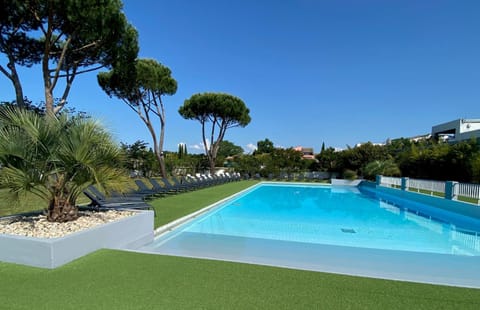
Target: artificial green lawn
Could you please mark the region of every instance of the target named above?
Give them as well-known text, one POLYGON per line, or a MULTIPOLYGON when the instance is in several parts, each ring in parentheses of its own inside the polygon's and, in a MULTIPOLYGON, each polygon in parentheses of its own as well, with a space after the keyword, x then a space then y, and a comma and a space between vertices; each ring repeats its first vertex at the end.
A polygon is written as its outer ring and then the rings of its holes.
POLYGON ((0 283, 0 308, 5 309, 464 309, 480 309, 480 290, 371 279, 227 262, 143 254, 110 250, 101 250, 54 270, 50 270, 0 263, 0 272, 2 279, 0 283))
MULTIPOLYGON (((364 278, 227 262, 155 255, 109 250, 101 250, 53 270, 42 269, 5 263, 0 263, 0 309, 480 309, 480 289, 470 289, 364 278)), ((256 183, 255 181, 241 181, 159 199, 151 202, 157 211, 156 227, 208 205, 256 183)))

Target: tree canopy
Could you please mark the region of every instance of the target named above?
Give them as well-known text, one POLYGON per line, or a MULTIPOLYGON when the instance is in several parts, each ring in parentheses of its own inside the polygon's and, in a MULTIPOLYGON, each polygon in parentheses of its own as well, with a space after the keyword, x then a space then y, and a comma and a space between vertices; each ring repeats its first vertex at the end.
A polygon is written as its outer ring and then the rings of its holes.
POLYGON ((187 119, 197 120, 201 123, 202 129, 202 135, 205 152, 209 160, 211 173, 214 173, 217 154, 220 144, 224 137, 227 129, 240 126, 244 127, 250 123, 251 119, 249 114, 249 110, 241 99, 232 95, 223 93, 200 93, 195 94, 185 101, 183 105, 179 108, 180 115, 187 119), (208 123, 212 123, 210 129, 207 129, 208 123))
POLYGON ((40 62, 41 58, 41 42, 26 35, 25 31, 29 29, 34 29, 39 27, 39 23, 32 18, 26 18, 31 16, 28 11, 28 7, 24 5, 21 1, 2 1, 0 12, 0 52, 4 54, 7 58, 7 65, 0 64, 0 71, 11 81, 16 93, 16 102, 20 107, 24 108, 24 99, 23 90, 17 70, 16 65, 30 67, 34 64, 40 62))
POLYGON ((416 142, 403 138, 393 140, 385 145, 375 145, 368 143, 341 151, 336 151, 331 147, 316 155, 318 169, 323 170, 340 172, 348 169, 356 172, 365 177, 373 179, 376 174, 396 176, 403 176, 422 179, 445 180, 454 180, 462 182, 480 182, 480 151, 479 142, 474 139, 453 144, 446 143, 430 140, 416 142))
POLYGON ((108 72, 102 72, 98 74, 98 82, 102 89, 110 96, 114 96, 120 99, 132 109, 137 114, 147 127, 151 135, 153 142, 153 149, 159 163, 162 175, 166 178, 166 173, 165 164, 163 156, 163 149, 166 119, 166 114, 162 96, 175 94, 177 90, 177 82, 171 75, 171 70, 153 59, 137 59, 128 71, 124 68, 116 68, 108 72), (160 131, 157 136, 152 117, 158 117, 160 124, 160 131))
POLYGON ((273 142, 266 138, 265 140, 259 141, 257 143, 257 149, 255 152, 255 154, 272 153, 275 149, 273 142))
POLYGON ((121 143, 121 149, 123 153, 124 161, 124 165, 130 172, 130 177, 138 176, 142 176, 147 177, 151 176, 154 169, 158 170, 158 163, 155 155, 152 149, 147 147, 149 143, 147 143, 142 140, 138 140, 131 144, 121 143))
POLYGON ((1 23, 0 52, 7 56, 8 61, 6 66, 0 65, 0 70, 7 78, 11 80, 15 88, 17 105, 23 105, 23 94, 20 80, 15 65, 26 66, 41 64, 43 84, 45 91, 45 104, 47 113, 58 113, 65 105, 73 82, 78 74, 95 70, 101 67, 125 67, 136 58, 138 51, 137 32, 128 22, 122 11, 122 4, 120 0, 85 0, 81 1, 71 0, 27 0, 23 1, 9 0, 2 0, 1 23), (64 88, 57 97, 53 94, 59 84, 64 88), (59 99, 56 105, 54 97, 59 99))
POLYGON ((227 140, 222 140, 224 141, 221 141, 217 155, 219 156, 226 157, 238 155, 242 154, 244 151, 242 147, 235 144, 227 140))

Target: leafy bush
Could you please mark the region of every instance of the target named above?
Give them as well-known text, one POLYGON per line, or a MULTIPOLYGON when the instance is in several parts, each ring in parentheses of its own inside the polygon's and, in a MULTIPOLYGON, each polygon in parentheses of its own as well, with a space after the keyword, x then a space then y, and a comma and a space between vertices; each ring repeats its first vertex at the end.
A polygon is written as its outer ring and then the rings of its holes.
POLYGON ((357 179, 357 175, 356 171, 351 170, 349 169, 345 169, 343 172, 343 178, 348 180, 352 180, 357 179))
POLYGON ((401 172, 397 164, 392 160, 386 160, 384 161, 376 160, 367 164, 363 169, 363 176, 367 179, 374 180, 376 175, 391 176, 400 176, 401 172))
POLYGON ((108 182, 119 179, 123 172, 119 167, 120 150, 113 141, 111 137, 99 123, 91 119, 76 117, 72 118, 65 115, 54 116, 50 115, 43 116, 31 111, 11 108, 7 108, 0 111, 0 162, 3 167, 0 171, 0 185, 9 189, 13 198, 19 199, 27 193, 32 193, 46 202, 47 216, 48 221, 62 222, 77 219, 76 199, 89 184, 97 183, 103 186, 108 182))

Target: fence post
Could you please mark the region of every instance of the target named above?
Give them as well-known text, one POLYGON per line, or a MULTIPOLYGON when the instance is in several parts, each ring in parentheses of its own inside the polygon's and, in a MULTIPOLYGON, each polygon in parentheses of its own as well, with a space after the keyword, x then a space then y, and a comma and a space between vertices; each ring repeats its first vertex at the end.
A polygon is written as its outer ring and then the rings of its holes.
POLYGON ((376 175, 376 185, 379 186, 381 185, 381 180, 382 176, 380 175, 376 175))
POLYGON ((447 181, 445 184, 445 199, 453 200, 457 200, 458 196, 458 182, 452 181, 447 181))
POLYGON ((405 177, 401 178, 401 190, 403 191, 407 191, 409 187, 409 179, 408 177, 405 177))

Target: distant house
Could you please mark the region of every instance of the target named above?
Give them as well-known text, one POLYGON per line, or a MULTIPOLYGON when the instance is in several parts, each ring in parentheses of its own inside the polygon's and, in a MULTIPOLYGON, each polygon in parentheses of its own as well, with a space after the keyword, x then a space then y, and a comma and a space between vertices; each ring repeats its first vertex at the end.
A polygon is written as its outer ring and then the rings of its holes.
MULTIPOLYGON (((433 126, 430 134, 419 135, 407 138, 404 138, 413 142, 417 142, 422 141, 433 139, 444 142, 453 143, 469 140, 473 138, 477 139, 477 143, 480 143, 480 119, 459 119, 433 126)), ((391 140, 389 138, 385 144, 390 144, 390 143, 400 139, 395 139, 391 140)))
POLYGON ((387 144, 385 143, 377 143, 367 142, 365 143, 359 143, 355 144, 355 147, 361 147, 363 145, 368 143, 373 145, 374 146, 383 146, 387 144))
POLYGON ((401 138, 395 139, 389 140, 391 139, 387 139, 386 145, 388 145, 395 141, 401 140, 402 139, 406 139, 412 142, 426 141, 431 139, 432 135, 430 134, 422 134, 424 135, 419 135, 406 138, 401 138))
POLYGON ((423 141, 431 139, 432 135, 430 134, 423 134, 425 135, 420 135, 408 138, 410 141, 415 142, 423 141))
POLYGON ((293 149, 302 153, 302 158, 305 159, 315 159, 314 153, 314 149, 312 148, 307 148, 300 146, 298 146, 293 149))
POLYGON ((454 143, 467 140, 474 138, 480 141, 480 119, 459 119, 437 125, 433 126, 431 135, 436 139, 446 141, 450 143, 454 143))

